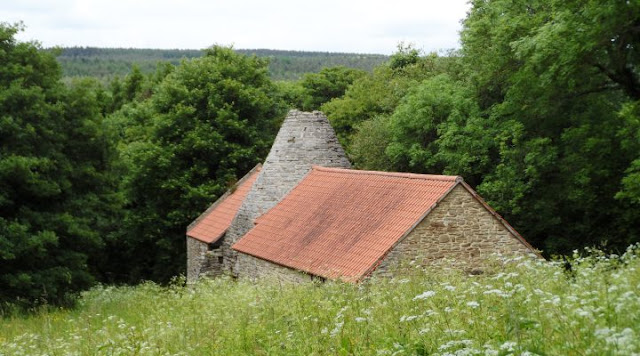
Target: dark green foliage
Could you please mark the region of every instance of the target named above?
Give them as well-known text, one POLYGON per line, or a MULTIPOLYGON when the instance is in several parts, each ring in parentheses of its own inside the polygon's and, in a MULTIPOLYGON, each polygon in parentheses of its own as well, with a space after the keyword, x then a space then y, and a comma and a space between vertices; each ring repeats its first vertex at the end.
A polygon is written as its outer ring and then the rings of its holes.
POLYGON ((319 110, 320 106, 335 98, 343 96, 348 87, 356 80, 366 75, 365 71, 344 67, 330 67, 322 69, 319 73, 310 73, 305 75, 300 83, 302 87, 305 91, 307 96, 301 108, 306 111, 319 110))
POLYGON ((0 266, 0 303, 17 301, 26 306, 38 302, 63 303, 68 301, 69 294, 92 285, 94 278, 90 258, 96 256, 102 245, 102 234, 114 225, 109 221, 113 208, 108 197, 114 192, 107 172, 112 152, 110 143, 102 128, 102 116, 104 93, 94 81, 76 82, 71 88, 61 85, 58 65, 54 57, 42 51, 35 43, 19 43, 13 38, 20 28, 14 25, 0 24, 0 104, 0 266))
POLYGON ((486 172, 478 189, 538 246, 550 252, 565 253, 580 246, 607 243, 609 248, 622 248, 639 237, 639 229, 628 224, 628 205, 614 198, 620 187, 620 181, 640 148, 640 144, 626 128, 627 124, 617 113, 626 101, 636 99, 632 89, 638 61, 637 50, 638 38, 626 35, 638 25, 639 7, 636 2, 515 1, 494 1, 490 3, 477 1, 465 22, 463 33, 463 51, 477 85, 477 95, 480 105, 485 108, 489 127, 514 127, 497 148, 496 170, 486 172), (624 79, 620 79, 626 71, 633 73, 624 79))
POLYGON ((114 272, 127 282, 136 282, 144 278, 164 282, 185 270, 185 227, 235 181, 263 159, 274 137, 284 108, 276 99, 275 89, 267 74, 266 62, 258 58, 241 56, 227 48, 214 47, 202 58, 185 61, 156 86, 154 95, 148 100, 138 104, 123 107, 123 111, 113 117, 115 125, 123 117, 129 120, 123 138, 122 158, 128 171, 124 183, 128 213, 117 245, 124 253, 117 260, 127 261, 126 270, 114 272))
MULTIPOLYGON (((618 133, 621 140, 620 144, 623 149, 630 152, 637 150, 640 142, 640 101, 636 101, 625 104, 620 112, 620 117, 623 127, 618 133)), ((622 189, 616 196, 619 200, 634 204, 634 206, 640 205, 640 152, 637 152, 636 158, 631 163, 625 172, 626 173, 622 180, 622 189)))

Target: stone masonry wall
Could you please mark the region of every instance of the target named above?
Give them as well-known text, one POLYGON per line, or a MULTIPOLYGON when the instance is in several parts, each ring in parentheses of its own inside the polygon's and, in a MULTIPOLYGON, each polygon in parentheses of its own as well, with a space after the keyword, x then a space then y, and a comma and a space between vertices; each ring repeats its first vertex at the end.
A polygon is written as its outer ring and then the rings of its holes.
POLYGON ((187 282, 191 283, 196 281, 200 275, 201 270, 205 257, 205 255, 208 249, 208 244, 206 243, 190 237, 186 237, 187 251, 187 282))
POLYGON ((507 228, 490 213, 462 185, 458 185, 442 200, 412 232, 391 251, 374 272, 374 275, 388 276, 399 268, 407 268, 418 265, 425 266, 441 262, 445 259, 452 260, 455 267, 474 269, 482 267, 483 261, 494 253, 509 254, 529 254, 533 252, 516 238, 507 228))
POLYGON ((302 272, 282 266, 245 254, 238 254, 237 265, 237 269, 241 272, 239 276, 253 280, 260 279, 272 279, 283 282, 298 283, 308 282, 311 281, 311 276, 302 272))
POLYGON ((222 257, 222 250, 219 246, 213 249, 209 249, 209 244, 187 236, 187 282, 192 283, 201 277, 214 277, 222 274, 222 265, 221 261, 222 257))
POLYGON ((319 165, 327 167, 350 168, 350 164, 327 119, 320 111, 311 113, 292 110, 284 121, 258 177, 237 213, 227 233, 223 244, 224 264, 224 270, 235 276, 250 276, 258 272, 253 268, 249 269, 237 265, 237 253, 231 249, 232 245, 254 226, 254 220, 271 208, 287 194, 310 170, 312 165, 319 165))

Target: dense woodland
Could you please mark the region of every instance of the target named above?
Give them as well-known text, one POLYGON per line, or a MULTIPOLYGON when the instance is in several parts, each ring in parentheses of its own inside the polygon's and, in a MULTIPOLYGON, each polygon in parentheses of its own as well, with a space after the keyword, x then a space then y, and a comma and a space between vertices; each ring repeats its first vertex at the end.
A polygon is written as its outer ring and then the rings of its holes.
MULTIPOLYGON (((117 77, 123 77, 130 73, 134 66, 138 67, 143 74, 153 73, 159 65, 166 63, 178 65, 184 60, 202 57, 206 51, 198 50, 178 50, 117 48, 71 47, 69 48, 55 48, 50 50, 57 58, 61 66, 63 78, 67 81, 73 78, 90 76, 97 78, 106 83, 117 77)), ((343 66, 368 71, 388 60, 388 56, 375 54, 336 53, 318 52, 289 51, 262 49, 237 49, 233 51, 241 54, 268 59, 268 69, 270 76, 273 80, 300 80, 304 74, 318 72, 325 67, 343 66)))
POLYGON ((198 57, 182 59, 178 64, 163 62, 148 74, 135 65, 123 79, 116 76, 106 84, 91 76, 65 81, 55 55, 36 44, 16 41, 19 25, 0 25, 0 304, 30 305, 41 303, 63 304, 72 301, 73 294, 96 283, 137 283, 145 279, 164 283, 185 270, 185 226, 253 166, 263 160, 288 108, 325 111, 356 168, 461 175, 530 242, 549 256, 565 254, 587 245, 617 252, 640 240, 640 3, 619 1, 475 0, 461 31, 462 49, 447 55, 425 54, 402 44, 394 55, 370 72, 344 66, 328 67, 291 82, 276 82, 269 74, 269 59, 237 53, 229 48, 214 46, 198 57))

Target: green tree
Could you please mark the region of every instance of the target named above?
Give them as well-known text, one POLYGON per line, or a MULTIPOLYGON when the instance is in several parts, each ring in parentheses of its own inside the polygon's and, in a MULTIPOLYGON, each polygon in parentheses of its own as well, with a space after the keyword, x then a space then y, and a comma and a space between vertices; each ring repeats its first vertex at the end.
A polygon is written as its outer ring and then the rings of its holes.
POLYGON ((446 133, 451 137, 455 126, 464 126, 469 119, 479 115, 479 111, 474 100, 470 98, 469 91, 462 83, 453 81, 448 75, 442 74, 426 80, 411 89, 394 112, 390 119, 390 142, 385 152, 392 161, 395 169, 403 171, 408 171, 440 173, 445 170, 445 165, 440 156, 441 144, 440 136, 446 133))
POLYGON ((307 97, 303 104, 302 109, 307 111, 318 110, 322 104, 326 103, 333 99, 343 96, 348 87, 356 80, 366 75, 366 71, 341 66, 335 67, 324 68, 319 72, 306 74, 301 81, 301 85, 307 93, 307 97))
POLYGON ((130 108, 140 129, 127 131, 121 152, 128 171, 123 183, 129 211, 124 223, 121 238, 124 254, 118 258, 128 262, 127 271, 115 272, 120 275, 126 275, 129 282, 148 279, 164 282, 185 270, 185 227, 217 197, 224 193, 229 185, 263 159, 274 137, 284 109, 267 74, 266 62, 255 57, 247 57, 234 53, 230 48, 212 47, 203 58, 185 61, 164 79, 157 87, 154 95, 148 100, 130 108), (133 139, 126 136, 133 133, 133 139))
POLYGON ((412 60, 402 60, 403 65, 386 63, 375 68, 372 74, 365 75, 358 78, 348 87, 343 96, 330 101, 321 106, 321 110, 326 113, 340 141, 350 155, 351 153, 351 140, 357 126, 361 123, 379 116, 387 116, 392 114, 402 99, 410 89, 425 79, 447 72, 452 77, 457 78, 460 68, 458 64, 459 58, 454 54, 448 57, 442 57, 432 54, 414 59, 415 50, 401 46, 398 54, 393 55, 399 57, 410 56, 412 60))
POLYGON ((362 122, 355 127, 355 132, 352 138, 350 149, 350 158, 354 165, 359 169, 370 170, 397 171, 392 161, 385 152, 390 142, 391 138, 389 134, 391 130, 389 116, 381 115, 362 122))
POLYGON ((404 43, 400 43, 397 48, 397 52, 394 53, 390 58, 388 63, 390 68, 394 70, 401 70, 410 66, 414 65, 418 63, 420 59, 420 51, 416 49, 412 46, 404 43))
POLYGON ((140 69, 138 65, 133 65, 131 72, 126 76, 124 80, 123 87, 124 101, 129 102, 133 101, 137 96, 141 94, 145 78, 140 69))
POLYGON ((113 206, 105 207, 103 198, 108 192, 107 172, 111 151, 101 127, 103 105, 98 99, 104 94, 93 84, 85 82, 68 89, 61 84, 58 64, 51 54, 43 51, 36 43, 15 41, 15 34, 22 29, 20 25, 0 24, 0 98, 0 303, 17 302, 27 306, 39 301, 59 304, 69 301, 69 295, 91 285, 94 281, 89 258, 97 255, 102 245, 101 230, 113 206))
MULTIPOLYGON (((475 89, 475 97, 485 119, 477 128, 494 139, 495 145, 489 148, 487 157, 495 168, 486 170, 478 189, 533 243, 551 253, 564 253, 583 245, 605 244, 610 248, 621 248, 640 238, 638 228, 627 222, 640 217, 630 206, 632 199, 625 200, 626 182, 633 182, 634 165, 640 142, 627 125, 635 121, 632 110, 623 115, 617 113, 628 103, 637 99, 634 89, 637 85, 638 2, 576 1, 494 1, 474 1, 462 31, 463 53, 469 79, 475 89)), ((471 142, 469 134, 461 141, 471 142)))
POLYGON ((295 108, 300 109, 304 108, 305 102, 308 98, 308 94, 299 81, 277 81, 274 83, 277 88, 277 92, 280 93, 282 101, 291 108, 295 108))

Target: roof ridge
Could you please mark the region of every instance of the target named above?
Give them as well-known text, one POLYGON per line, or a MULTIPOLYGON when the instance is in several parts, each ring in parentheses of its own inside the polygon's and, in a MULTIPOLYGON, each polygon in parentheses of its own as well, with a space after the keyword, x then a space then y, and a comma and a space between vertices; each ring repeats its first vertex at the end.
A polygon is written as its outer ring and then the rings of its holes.
POLYGON ((443 181, 462 182, 463 178, 460 176, 438 175, 428 174, 423 174, 403 172, 394 172, 376 171, 362 170, 350 169, 327 167, 317 165, 313 165, 312 168, 314 170, 320 171, 340 173, 351 174, 360 174, 377 175, 388 176, 412 179, 435 180, 443 181))

